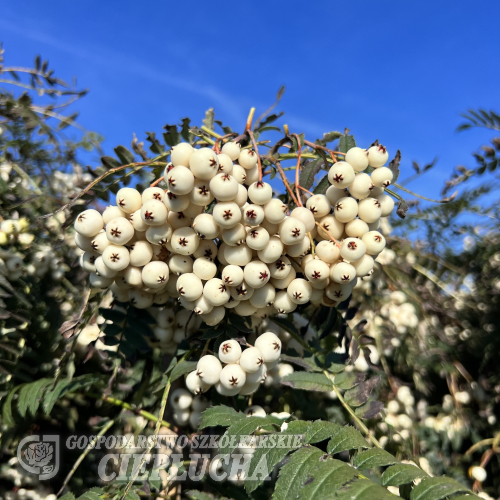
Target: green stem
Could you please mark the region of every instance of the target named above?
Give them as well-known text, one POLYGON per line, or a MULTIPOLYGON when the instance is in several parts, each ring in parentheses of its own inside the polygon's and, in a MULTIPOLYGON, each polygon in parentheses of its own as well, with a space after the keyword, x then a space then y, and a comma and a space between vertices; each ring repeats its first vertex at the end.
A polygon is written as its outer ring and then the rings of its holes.
POLYGON ((99 439, 102 436, 115 424, 115 420, 110 420, 87 446, 83 453, 79 457, 70 471, 66 477, 60 489, 57 494, 57 496, 61 495, 63 491, 81 463, 91 450, 92 450, 99 439))
MULTIPOLYGON (((394 187, 423 200, 432 202, 437 203, 443 203, 443 201, 441 200, 437 200, 428 198, 413 192, 409 190, 398 184, 393 184, 394 187)), ((401 200, 401 197, 397 195, 392 191, 386 188, 385 191, 401 200)))
POLYGON ((371 434, 369 430, 365 425, 355 413, 350 406, 345 400, 337 387, 334 382, 334 380, 331 375, 327 370, 323 372, 332 383, 333 389, 341 403, 351 416, 353 419, 368 437, 377 448, 383 449, 383 448, 377 439, 371 434))

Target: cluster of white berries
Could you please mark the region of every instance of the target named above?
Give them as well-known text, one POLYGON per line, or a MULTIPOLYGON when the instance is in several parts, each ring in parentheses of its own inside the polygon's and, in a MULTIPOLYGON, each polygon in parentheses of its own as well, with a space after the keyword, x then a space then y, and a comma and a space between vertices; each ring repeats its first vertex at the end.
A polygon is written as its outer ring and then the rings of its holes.
POLYGON ((210 402, 203 396, 199 395, 193 397, 190 392, 183 388, 178 388, 172 392, 170 399, 170 404, 173 410, 173 417, 178 426, 183 426, 190 424, 193 430, 197 430, 201 419, 201 413, 210 406, 210 402))
POLYGON ((194 149, 188 142, 173 147, 164 175, 167 191, 155 186, 148 188, 141 194, 133 188, 123 188, 117 192, 117 205, 108 207, 103 213, 90 209, 80 213, 75 222, 75 243, 84 251, 80 265, 89 272, 91 285, 97 288, 111 288, 120 301, 129 301, 139 309, 164 304, 171 297, 176 297, 184 308, 199 314, 208 325, 217 325, 224 317, 227 308, 239 315, 261 317, 294 311, 298 305, 310 303, 333 306, 349 297, 357 279, 371 274, 374 259, 385 247, 385 238, 377 231, 380 217, 389 216, 394 206, 392 198, 383 193, 393 177, 391 169, 381 166, 389 159, 385 147, 376 145, 366 150, 355 147, 347 152, 345 160, 333 164, 328 175, 331 185, 325 195, 318 194, 308 197, 305 207, 297 207, 287 216, 288 208, 279 198, 273 198, 271 186, 259 180, 258 154, 252 149, 240 149, 239 143, 227 142, 219 155, 209 148, 194 149), (362 172, 369 166, 374 169, 371 176, 362 172), (212 213, 205 212, 215 198, 212 213))
POLYGON ((278 364, 282 346, 281 341, 273 332, 266 332, 257 337, 254 345, 242 350, 241 345, 234 339, 225 340, 219 346, 218 357, 209 354, 201 357, 195 370, 188 374, 186 378, 186 387, 193 393, 198 395, 207 391, 211 386, 215 386, 216 391, 223 396, 249 395, 255 392, 266 376, 267 370, 272 368, 278 364))

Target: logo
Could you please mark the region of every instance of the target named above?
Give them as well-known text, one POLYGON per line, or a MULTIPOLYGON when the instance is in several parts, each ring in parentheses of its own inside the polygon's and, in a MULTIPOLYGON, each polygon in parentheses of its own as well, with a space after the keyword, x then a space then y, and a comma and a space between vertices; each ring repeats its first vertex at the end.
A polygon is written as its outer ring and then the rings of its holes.
POLYGON ((21 466, 28 472, 37 475, 39 480, 46 480, 50 479, 56 475, 59 469, 59 436, 55 435, 35 435, 24 438, 19 444, 17 450, 17 457, 21 466))

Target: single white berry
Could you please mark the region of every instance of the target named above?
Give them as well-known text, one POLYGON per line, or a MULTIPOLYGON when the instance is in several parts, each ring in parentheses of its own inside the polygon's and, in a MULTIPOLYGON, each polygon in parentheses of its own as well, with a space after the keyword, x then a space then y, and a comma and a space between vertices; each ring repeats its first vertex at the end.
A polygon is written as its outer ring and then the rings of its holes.
POLYGON ((252 373, 257 372, 264 363, 264 360, 262 354, 258 348, 254 347, 250 347, 243 351, 239 361, 239 364, 244 371, 248 373, 252 373))
POLYGON ((356 276, 356 270, 352 265, 345 262, 340 262, 331 266, 330 278, 337 283, 342 284, 348 284, 354 280, 356 276))
POLYGON ((225 307, 218 306, 220 307, 214 307, 209 313, 205 313, 201 315, 201 319, 209 326, 213 326, 217 325, 224 319, 225 313, 225 307))
POLYGON ((104 211, 102 215, 103 220, 106 225, 109 221, 118 217, 126 217, 126 213, 123 211, 117 206, 108 206, 104 211))
POLYGON ((306 232, 310 232, 314 230, 316 226, 315 222, 315 218, 311 210, 305 207, 297 207, 291 212, 290 217, 295 218, 301 221, 304 225, 306 229, 306 232))
POLYGON ((219 162, 218 173, 231 174, 234 167, 232 160, 227 154, 222 153, 217 155, 218 160, 219 162))
POLYGON ((193 189, 194 183, 194 175, 187 167, 183 166, 176 166, 168 172, 166 168, 164 175, 169 191, 177 195, 184 195, 189 193, 193 189))
POLYGON ((145 236, 148 242, 152 244, 165 246, 170 240, 173 232, 172 228, 166 221, 164 224, 157 226, 149 226, 146 231, 145 236))
POLYGON ((367 254, 372 255, 377 255, 385 248, 386 244, 386 240, 384 236, 377 231, 369 231, 362 237, 362 241, 366 244, 366 250, 367 254))
POLYGON ((258 162, 258 159, 256 151, 252 149, 242 149, 238 157, 238 162, 244 169, 248 170, 256 166, 258 162))
POLYGON ((241 208, 242 214, 242 222, 248 226, 256 226, 260 225, 263 221, 265 216, 263 208, 258 205, 250 204, 245 206, 241 208))
POLYGON ((259 251, 265 249, 269 243, 270 239, 269 233, 261 226, 249 228, 246 238, 246 242, 249 248, 253 250, 259 251))
POLYGON ((158 261, 154 261, 156 262, 151 262, 145 265, 142 270, 142 279, 145 286, 152 288, 160 288, 168 282, 169 276, 169 270, 168 265, 164 262, 158 261))
POLYGON ((248 195, 247 189, 242 185, 238 183, 238 192, 236 196, 231 200, 235 203, 240 207, 242 207, 247 203, 248 195))
POLYGON ((243 224, 238 223, 234 226, 227 229, 223 229, 221 233, 222 239, 228 246, 238 246, 246 242, 245 241, 247 236, 247 232, 243 224))
POLYGON ((221 306, 228 302, 230 296, 230 292, 222 280, 218 278, 212 278, 205 283, 203 290, 203 294, 205 298, 208 302, 214 306, 221 306))
POLYGON ((172 309, 168 308, 164 308, 166 309, 161 310, 158 315, 156 319, 159 326, 163 328, 167 328, 172 329, 173 326, 175 321, 175 314, 172 309))
POLYGON ((255 347, 259 349, 264 359, 265 363, 277 361, 281 354, 281 350, 282 344, 280 339, 272 332, 265 332, 256 339, 255 343, 255 347))
MULTIPOLYGON (((284 247, 283 243, 279 237, 275 236, 271 236, 267 245, 262 250, 258 250, 257 254, 259 259, 263 262, 267 264, 274 262, 280 258, 284 251, 284 247)), ((269 228, 264 226, 265 222, 264 220, 263 226, 269 234, 269 228)))
POLYGON ((386 149, 383 145, 378 145, 368 148, 368 161, 370 166, 376 169, 383 166, 387 162, 389 155, 386 149))
POLYGON ((171 191, 167 191, 163 199, 163 202, 169 211, 176 212, 181 212, 188 207, 190 202, 189 198, 189 194, 179 195, 181 194, 175 194, 171 191))
POLYGON ((345 197, 349 194, 347 189, 341 189, 334 186, 330 186, 327 190, 325 194, 325 195, 332 206, 334 206, 339 199, 345 197))
POLYGON ((170 270, 172 274, 179 275, 188 273, 192 273, 194 264, 192 258, 188 256, 174 254, 169 257, 168 261, 168 265, 170 270))
POLYGON ((146 231, 148 227, 151 227, 149 225, 145 223, 141 216, 141 210, 138 210, 130 215, 129 213, 127 218, 132 225, 135 231, 141 232, 146 231))
POLYGON ((337 302, 342 302, 348 298, 351 294, 352 290, 352 286, 348 284, 344 285, 332 281, 325 289, 326 296, 330 299, 337 302))
POLYGON ((347 153, 345 157, 345 161, 349 163, 353 168, 357 172, 361 172, 367 168, 368 164, 368 151, 364 149, 357 147, 352 147, 347 153))
POLYGON ((328 179, 330 183, 337 188, 341 189, 349 187, 353 182, 355 178, 355 173, 354 169, 348 162, 344 161, 340 161, 332 165, 328 173, 328 179))
POLYGON ((229 265, 224 267, 221 274, 221 278, 224 284, 229 287, 238 286, 243 282, 244 273, 240 266, 233 265, 229 265))
POLYGON ((124 245, 128 243, 133 237, 135 232, 133 225, 126 219, 122 217, 117 218, 112 220, 107 224, 106 229, 106 236, 109 242, 115 245, 124 245))
POLYGON ((390 185, 393 178, 393 172, 389 168, 385 167, 381 167, 374 170, 371 174, 371 180, 374 186, 381 188, 386 188, 390 185))
POLYGON ((215 277, 217 271, 217 267, 213 260, 207 257, 201 257, 194 260, 193 267, 193 271, 200 279, 205 280, 209 280, 215 277))
POLYGON ((472 478, 479 482, 483 482, 486 480, 487 476, 486 470, 482 467, 478 466, 473 466, 472 468, 471 466, 469 473, 472 478))
POLYGON ((214 386, 216 390, 220 395, 229 397, 237 395, 239 393, 240 389, 239 387, 228 389, 225 387, 219 382, 214 386))
POLYGON ((248 407, 244 412, 247 417, 253 416, 254 417, 265 417, 267 416, 265 411, 262 407, 257 405, 253 405, 253 406, 248 407))
POLYGON ((134 288, 129 290, 129 302, 135 307, 139 309, 146 309, 150 307, 153 303, 154 299, 154 295, 146 292, 143 290, 134 288))
POLYGON ((218 237, 220 230, 219 226, 216 223, 212 215, 207 213, 203 213, 196 216, 193 221, 192 227, 201 239, 214 239, 218 237))
POLYGON ((209 205, 214 198, 213 194, 210 189, 210 184, 208 180, 206 180, 195 178, 194 184, 193 188, 188 195, 191 204, 196 206, 203 207, 209 205))
POLYGON ((215 221, 221 228, 225 229, 230 228, 234 226, 240 222, 241 218, 241 211, 239 207, 236 203, 232 202, 220 202, 215 205, 213 211, 213 216, 215 221))
POLYGON ((372 255, 365 254, 362 258, 357 261, 352 263, 353 266, 356 270, 356 276, 361 278, 367 276, 373 269, 374 265, 374 261, 372 255))
POLYGON ((388 195, 383 194, 375 198, 379 201, 381 210, 381 217, 385 217, 389 216, 392 212, 394 208, 394 201, 392 197, 388 195))
POLYGON ((240 358, 242 351, 240 344, 235 340, 231 339, 223 342, 220 345, 218 355, 219 353, 219 358, 222 363, 236 363, 240 358))
POLYGON ((260 261, 256 260, 248 263, 244 268, 244 279, 247 284, 254 289, 259 288, 267 284, 270 279, 270 271, 267 265, 260 261))
POLYGON ((219 201, 231 201, 238 195, 239 185, 237 181, 233 176, 228 173, 219 173, 210 180, 209 188, 213 196, 219 201))
POLYGON ((203 284, 200 278, 193 273, 186 273, 181 275, 180 275, 177 281, 177 291, 179 295, 188 301, 193 301, 197 299, 202 295, 203 291, 203 284))
POLYGON ((292 268, 291 262, 288 257, 283 255, 275 261, 269 264, 268 267, 270 271, 271 278, 282 279, 286 278, 289 274, 292 268))
POLYGON ((182 227, 174 231, 171 238, 170 243, 174 252, 178 254, 185 255, 191 255, 195 252, 198 247, 200 239, 198 235, 193 228, 189 227, 182 227))
POLYGON ((234 310, 238 315, 243 316, 250 316, 254 315, 257 311, 257 308, 252 305, 248 300, 244 301, 240 301, 236 307, 235 306, 234 310))
POLYGON ((208 257, 214 259, 217 257, 218 252, 217 245, 213 241, 209 240, 201 240, 197 249, 193 255, 195 258, 204 257, 208 257))
POLYGON ((113 245, 109 245, 104 251, 102 255, 103 261, 106 266, 111 269, 116 271, 120 271, 126 268, 130 263, 130 255, 128 249, 123 246, 113 245))
POLYGON ((220 373, 222 369, 222 366, 220 362, 215 356, 211 355, 206 355, 201 357, 197 364, 196 375, 205 383, 209 385, 213 385, 220 381, 220 373))
POLYGON ((304 273, 310 282, 322 280, 330 276, 330 268, 328 264, 322 260, 312 258, 304 267, 304 273))
POLYGON ((107 278, 97 274, 93 273, 92 272, 89 276, 89 281, 92 287, 102 289, 107 288, 112 285, 114 281, 113 278, 107 278))
POLYGON ((202 412, 210 406, 210 402, 203 396, 196 396, 193 400, 192 405, 192 409, 196 412, 202 412))
MULTIPOLYGON (((104 222, 101 214, 97 211, 92 209, 88 209, 80 213, 76 218, 74 225, 75 231, 81 235, 87 237, 92 237, 98 234, 102 230, 104 226, 104 222)), ((2 229, 3 233, 10 234, 3 229, 2 229)))
POLYGON ((175 167, 181 165, 186 167, 189 166, 189 160, 191 156, 195 150, 189 143, 180 143, 172 147, 170 156, 170 160, 175 167))
POLYGON ((262 364, 256 372, 251 373, 247 373, 247 378, 246 382, 249 383, 254 384, 258 383, 259 385, 265 378, 267 373, 267 369, 266 364, 262 364))
POLYGON ((236 161, 237 160, 239 156, 241 151, 241 147, 239 143, 231 142, 233 141, 228 141, 223 145, 220 152, 228 156, 232 161, 236 161))
POLYGON ((278 224, 285 219, 287 209, 288 209, 287 205, 277 198, 274 198, 264 205, 264 210, 265 218, 270 222, 274 224, 278 224))
POLYGON ((369 174, 363 173, 357 173, 352 184, 349 188, 349 192, 351 196, 359 200, 363 199, 368 197, 373 189, 372 179, 369 174))
POLYGON ((138 288, 143 286, 142 275, 142 267, 135 267, 131 265, 124 270, 122 278, 124 282, 128 284, 132 287, 136 287, 138 288))
POLYGON ((155 199, 147 200, 142 206, 140 212, 142 221, 149 226, 158 226, 163 224, 166 222, 168 214, 167 208, 163 202, 155 199))
POLYGON ((95 259, 94 263, 96 272, 101 276, 105 278, 113 278, 117 275, 118 271, 112 270, 105 265, 102 259, 102 256, 100 256, 95 259))
POLYGON ((345 232, 347 236, 355 238, 361 238, 365 233, 369 231, 368 224, 360 219, 354 219, 345 224, 345 232))
MULTIPOLYGON (((335 218, 341 222, 345 223, 350 221, 354 219, 358 213, 358 204, 354 198, 345 197, 338 200, 334 207, 334 212, 335 218)), ((365 199, 360 201, 366 201, 365 199)))
POLYGON ((293 245, 302 241, 305 237, 306 233, 306 229, 304 224, 300 220, 290 217, 288 217, 280 223, 279 228, 279 234, 280 238, 284 245, 293 245))
POLYGON ((259 181, 260 175, 258 165, 257 165, 251 169, 247 170, 246 171, 246 178, 244 183, 247 187, 254 183, 258 181, 259 181))
POLYGON ((308 199, 306 203, 306 207, 310 210, 315 219, 319 219, 329 214, 331 209, 331 205, 328 199, 325 195, 318 194, 312 196, 308 199))
POLYGON ((135 189, 126 187, 119 190, 116 195, 116 202, 118 207, 124 212, 128 214, 133 213, 140 209, 142 205, 142 195, 135 189))
POLYGON ((163 201, 165 194, 164 190, 158 187, 149 187, 144 190, 141 196, 143 205, 146 201, 153 199, 160 201, 163 201))
POLYGON ((221 385, 227 389, 232 389, 241 388, 245 384, 246 380, 246 373, 239 364, 229 364, 224 367, 220 373, 220 381, 221 385))
POLYGON ((285 278, 273 278, 271 279, 271 283, 274 287, 279 289, 283 289, 287 288, 290 283, 296 278, 296 272, 293 266, 291 266, 289 271, 285 278))
POLYGON ((273 304, 276 296, 276 291, 274 286, 268 283, 262 287, 255 289, 252 295, 249 300, 251 304, 255 307, 260 308, 264 308, 269 306, 273 304))
POLYGON ((246 180, 247 175, 247 171, 242 167, 239 165, 234 165, 232 174, 231 174, 240 185, 244 184, 246 180))
POLYGON ((163 343, 165 343, 171 341, 173 336, 173 330, 171 329, 163 328, 159 326, 155 326, 157 327, 153 328, 153 333, 156 339, 163 343))
POLYGON ((248 264, 252 259, 252 250, 245 244, 241 244, 241 245, 234 247, 225 246, 223 253, 226 263, 222 262, 219 255, 219 261, 225 265, 233 265, 244 266, 248 264))
POLYGON ((195 395, 199 395, 205 392, 210 388, 210 384, 205 383, 197 374, 196 369, 188 374, 185 381, 187 389, 195 395))
MULTIPOLYGON (((102 254, 105 248, 107 248, 112 242, 109 240, 105 231, 102 231, 99 233, 90 240, 90 250, 102 254)), ((132 235, 130 239, 133 237, 133 232, 132 235)), ((119 244, 124 244, 122 243, 116 243, 119 244)))
POLYGON ((264 205, 271 201, 272 197, 272 190, 271 186, 267 183, 262 181, 257 181, 250 185, 248 189, 248 196, 253 203, 259 205, 264 205))
POLYGON ((285 245, 285 253, 292 257, 300 257, 304 255, 309 252, 311 246, 311 242, 309 238, 305 237, 298 243, 291 245, 285 245))
POLYGON ((215 152, 209 148, 200 148, 202 149, 195 150, 191 156, 189 162, 190 169, 196 178, 204 180, 209 180, 217 174, 219 165, 219 161, 215 152))
POLYGON ((296 278, 291 282, 287 288, 287 292, 290 298, 294 303, 299 304, 304 304, 309 302, 310 296, 312 291, 312 287, 309 281, 300 278, 296 278))
MULTIPOLYGON (((75 232, 74 235, 74 239, 75 243, 78 247, 79 248, 85 252, 86 251, 92 251, 92 246, 91 244, 94 237, 87 237, 75 232)), ((102 233, 97 233, 100 234, 102 233)))
POLYGON ((192 395, 184 388, 180 388, 173 391, 171 395, 170 402, 173 408, 177 410, 185 410, 191 407, 193 399, 192 395))
POLYGON ((361 239, 357 238, 348 238, 344 240, 340 248, 340 254, 343 259, 351 263, 360 260, 366 252, 366 245, 361 239))
POLYGON ((324 262, 331 264, 337 261, 340 255, 340 250, 334 242, 330 240, 324 240, 319 242, 316 246, 316 256, 324 262))
MULTIPOLYGON (((329 214, 318 221, 319 226, 317 226, 318 230, 318 236, 326 240, 331 240, 332 237, 336 239, 340 239, 344 231, 344 223, 338 220, 336 215, 329 214)), ((352 200, 356 203, 352 198, 343 198, 348 200, 352 200)))
POLYGON ((376 199, 372 198, 368 198, 359 201, 358 208, 358 215, 360 219, 367 223, 373 223, 382 216, 382 211, 380 202, 376 199))

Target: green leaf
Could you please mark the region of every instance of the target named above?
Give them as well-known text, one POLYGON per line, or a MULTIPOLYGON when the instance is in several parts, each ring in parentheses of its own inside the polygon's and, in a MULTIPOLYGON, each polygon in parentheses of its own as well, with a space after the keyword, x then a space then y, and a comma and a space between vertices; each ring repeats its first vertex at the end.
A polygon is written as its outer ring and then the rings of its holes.
POLYGON ((330 183, 328 179, 328 174, 321 179, 313 190, 314 195, 315 194, 325 194, 330 185, 330 183))
POLYGON ((351 149, 352 148, 356 146, 356 142, 355 141, 354 136, 345 134, 340 137, 339 142, 339 151, 345 153, 351 149))
POLYGON ((140 498, 138 494, 134 491, 130 490, 124 498, 124 500, 140 500, 140 498))
POLYGON ((45 387, 53 383, 53 379, 44 378, 30 385, 30 389, 26 396, 26 403, 30 413, 34 416, 38 408, 42 398, 45 387))
POLYGON ((320 139, 316 139, 315 143, 320 145, 325 146, 329 143, 332 142, 337 139, 343 135, 341 132, 335 131, 333 131, 328 133, 324 133, 323 137, 320 139))
POLYGON ((447 497, 455 493, 471 493, 469 489, 465 486, 450 478, 443 477, 424 478, 418 485, 413 488, 410 496, 410 500, 439 500, 445 497, 447 497))
POLYGON ((66 493, 66 494, 59 498, 59 500, 75 500, 75 496, 70 492, 66 493))
POLYGON ((319 366, 318 366, 313 356, 304 358, 300 357, 290 356, 283 354, 280 356, 280 360, 295 364, 302 367, 308 371, 317 372, 321 372, 324 370, 319 366))
POLYGON ((315 160, 307 162, 302 168, 299 179, 299 185, 306 189, 310 189, 314 182, 315 175, 320 171, 323 160, 324 159, 320 158, 315 160))
POLYGON ((221 438, 221 443, 226 445, 218 448, 222 459, 227 455, 231 454, 238 446, 239 441, 242 436, 247 436, 253 434, 257 429, 269 424, 274 424, 279 428, 283 421, 275 417, 268 416, 266 417, 245 417, 238 420, 228 428, 221 438))
POLYGON ((380 401, 376 401, 372 400, 357 408, 356 408, 355 412, 356 416, 357 416, 363 419, 369 419, 373 418, 379 414, 384 407, 384 404, 380 401))
POLYGON ((275 131, 282 132, 281 128, 274 126, 267 126, 260 128, 260 127, 257 129, 259 133, 262 133, 266 131, 275 131))
POLYGON ((299 492, 299 499, 304 499, 324 500, 331 499, 333 494, 344 484, 356 477, 356 470, 339 460, 329 459, 323 462, 319 462, 314 470, 312 470, 304 482, 303 487, 299 492))
POLYGON ((344 485, 335 492, 335 500, 395 500, 399 498, 398 496, 391 493, 383 487, 367 479, 358 479, 344 485))
POLYGON ((220 426, 229 426, 246 417, 243 413, 237 411, 232 408, 225 405, 220 405, 209 408, 203 412, 201 422, 199 426, 199 430, 207 427, 220 426))
POLYGON ((77 500, 101 500, 101 496, 100 494, 95 492, 95 491, 90 490, 80 496, 77 500))
POLYGON ((296 389, 314 391, 331 392, 333 389, 333 385, 330 379, 326 377, 323 373, 295 372, 281 379, 281 383, 296 389))
POLYGON ((315 470, 319 463, 319 459, 324 453, 316 447, 303 447, 291 455, 289 461, 281 468, 272 498, 272 500, 290 500, 296 498, 299 490, 309 473, 315 470))
POLYGON ((357 448, 368 448, 370 447, 364 437, 354 428, 349 426, 339 428, 339 430, 328 443, 327 447, 327 451, 329 454, 333 454, 357 448))
POLYGON ((177 379, 186 373, 192 372, 192 371, 196 369, 197 363, 197 361, 183 361, 175 366, 175 367, 172 371, 170 378, 171 382, 175 381, 177 379))
POLYGON ((382 467, 398 463, 398 461, 396 458, 386 451, 378 448, 373 448, 357 454, 354 458, 353 463, 354 466, 359 469, 367 469, 377 467, 382 467))
POLYGON ((288 320, 284 318, 277 317, 273 317, 272 320, 274 323, 283 328, 287 331, 295 334, 299 335, 299 333, 295 325, 288 320))
POLYGON ((338 432, 342 427, 338 424, 321 420, 317 420, 312 423, 306 433, 305 438, 305 443, 312 444, 320 442, 330 438, 338 432))
POLYGON ((358 385, 365 379, 365 375, 361 373, 355 372, 349 372, 345 371, 336 375, 335 374, 334 382, 336 386, 340 389, 345 390, 350 389, 358 385))
POLYGON ((214 498, 206 493, 196 490, 191 490, 187 492, 186 493, 187 497, 193 500, 214 500, 214 498))
POLYGON ((166 131, 163 135, 164 138, 167 145, 171 147, 177 145, 180 141, 181 143, 181 138, 180 136, 176 125, 168 125, 168 124, 163 127, 166 131))
POLYGON ((398 486, 402 484, 410 483, 416 479, 421 478, 428 477, 428 474, 418 467, 408 464, 397 464, 386 469, 382 475, 382 486, 398 486))
POLYGON ((349 405, 356 407, 360 406, 367 402, 373 389, 377 386, 380 381, 380 376, 375 376, 365 382, 360 383, 359 385, 345 392, 344 398, 349 405))
POLYGON ((109 168, 109 169, 119 167, 121 164, 115 158, 108 156, 101 156, 101 161, 104 167, 109 168))
POLYGON ((16 392, 25 386, 26 384, 21 385, 13 388, 9 393, 5 399, 2 409, 2 415, 3 421, 7 427, 15 427, 16 423, 13 417, 12 408, 12 400, 16 392))
POLYGON ((270 447, 258 447, 253 454, 249 466, 247 476, 252 478, 258 469, 260 478, 252 480, 248 479, 245 482, 245 488, 248 494, 255 490, 265 479, 271 472, 276 464, 277 464, 290 452, 302 446, 303 443, 299 436, 305 433, 310 423, 301 421, 293 421, 289 423, 288 427, 285 431, 272 435, 278 438, 276 442, 276 446, 270 447), (297 436, 298 439, 293 438, 289 436, 297 436))
POLYGON ((113 309, 99 308, 99 312, 106 320, 110 320, 114 323, 120 323, 125 319, 126 315, 126 314, 121 311, 120 311, 113 309))
POLYGON ((121 162, 121 165, 125 165, 130 164, 135 162, 135 158, 132 152, 131 152, 125 147, 121 145, 120 145, 113 149, 121 162))

